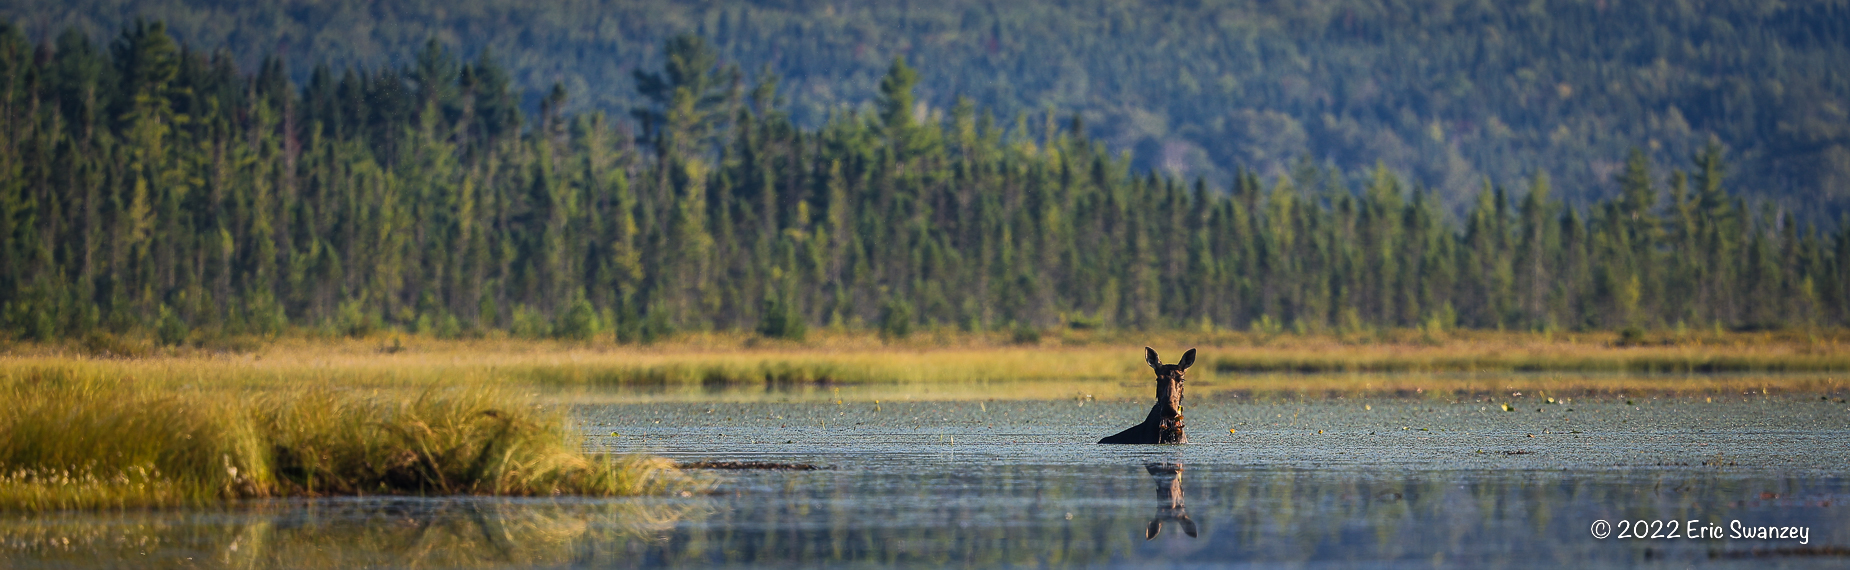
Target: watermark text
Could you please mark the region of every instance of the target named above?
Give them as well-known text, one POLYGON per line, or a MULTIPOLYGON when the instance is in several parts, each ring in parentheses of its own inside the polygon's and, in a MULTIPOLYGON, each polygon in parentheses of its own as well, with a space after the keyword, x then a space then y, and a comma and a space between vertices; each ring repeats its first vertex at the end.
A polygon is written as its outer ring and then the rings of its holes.
POLYGON ((1725 525, 1717 524, 1699 519, 1677 520, 1652 520, 1642 519, 1611 522, 1602 519, 1594 521, 1590 528, 1592 536, 1597 539, 1664 539, 1709 540, 1731 539, 1738 540, 1795 540, 1804 546, 1809 544, 1810 527, 1801 526, 1769 526, 1755 525, 1732 519, 1725 525))

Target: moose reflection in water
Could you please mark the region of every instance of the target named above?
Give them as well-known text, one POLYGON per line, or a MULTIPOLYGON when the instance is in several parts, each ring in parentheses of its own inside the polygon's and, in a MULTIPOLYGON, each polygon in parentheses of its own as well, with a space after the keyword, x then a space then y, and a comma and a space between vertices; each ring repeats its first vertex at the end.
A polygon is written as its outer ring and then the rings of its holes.
POLYGON ((1156 402, 1142 423, 1100 440, 1099 444, 1176 444, 1187 443, 1182 412, 1183 408, 1184 371, 1194 363, 1196 355, 1195 349, 1188 350, 1177 364, 1167 365, 1161 363, 1156 351, 1146 346, 1146 363, 1153 368, 1156 378, 1156 402))
POLYGON ((1160 534, 1164 521, 1172 521, 1178 524, 1186 535, 1192 538, 1199 536, 1196 523, 1188 516, 1184 502, 1184 490, 1182 481, 1183 463, 1151 462, 1144 466, 1156 482, 1158 499, 1157 515, 1150 520, 1145 530, 1145 540, 1153 539, 1160 534))

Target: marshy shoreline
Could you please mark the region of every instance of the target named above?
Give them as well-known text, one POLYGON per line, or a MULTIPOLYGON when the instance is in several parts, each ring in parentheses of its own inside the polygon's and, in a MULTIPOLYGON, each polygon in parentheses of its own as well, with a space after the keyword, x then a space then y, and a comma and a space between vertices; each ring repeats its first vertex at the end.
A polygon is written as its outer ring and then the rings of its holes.
POLYGON ((586 454, 566 412, 488 385, 433 386, 418 390, 365 391, 331 385, 284 385, 262 388, 181 384, 134 375, 92 375, 80 367, 9 370, 0 381, 0 397, 12 408, 0 418, 0 511, 206 506, 248 499, 375 495, 619 496, 656 492, 691 483, 670 461, 645 456, 595 457, 586 454))
POLYGON ((845 334, 798 343, 727 334, 697 334, 650 346, 496 339, 444 340, 410 335, 352 339, 282 338, 242 351, 176 349, 135 357, 98 355, 65 345, 13 345, 0 355, 0 396, 13 411, 0 418, 0 510, 17 511, 212 505, 241 499, 357 495, 613 496, 668 493, 702 485, 667 458, 594 454, 587 438, 603 435, 585 422, 576 406, 618 403, 858 402, 1028 400, 1140 401, 1148 396, 1148 373, 1138 356, 1143 345, 1200 348, 1203 362, 1189 376, 1194 401, 1265 401, 1369 398, 1538 402, 1555 397, 1696 397, 1801 394, 1841 401, 1850 389, 1850 333, 1823 330, 1673 336, 1634 342, 1618 335, 1458 332, 1439 338, 1407 331, 1360 337, 1175 332, 1136 336, 1126 332, 1066 331, 1027 343, 983 334, 927 334, 903 341, 845 334))

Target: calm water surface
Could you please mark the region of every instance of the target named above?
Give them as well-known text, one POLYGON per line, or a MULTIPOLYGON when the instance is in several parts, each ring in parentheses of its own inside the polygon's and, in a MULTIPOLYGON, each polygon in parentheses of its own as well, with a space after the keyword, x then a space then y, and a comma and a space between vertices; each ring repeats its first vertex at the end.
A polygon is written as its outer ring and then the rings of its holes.
POLYGON ((644 402, 580 406, 577 410, 597 451, 654 453, 682 460, 767 461, 820 466, 815 471, 709 471, 716 483, 708 494, 630 499, 355 499, 265 502, 230 509, 68 514, 0 519, 0 567, 158 566, 163 567, 525 567, 529 566, 858 567, 870 566, 1353 567, 1769 566, 1842 568, 1850 562, 1850 406, 1814 396, 1599 400, 1547 404, 1524 398, 1458 402, 1423 399, 1249 401, 1231 397, 1189 402, 1187 446, 1098 446, 1090 442, 1140 420, 1148 403, 1084 399, 992 401, 836 401, 813 398, 724 403, 644 402), (1722 539, 1593 537, 1593 522, 1670 521, 1721 526, 1722 539), (1729 539, 1731 524, 1804 528, 1808 539, 1729 539))

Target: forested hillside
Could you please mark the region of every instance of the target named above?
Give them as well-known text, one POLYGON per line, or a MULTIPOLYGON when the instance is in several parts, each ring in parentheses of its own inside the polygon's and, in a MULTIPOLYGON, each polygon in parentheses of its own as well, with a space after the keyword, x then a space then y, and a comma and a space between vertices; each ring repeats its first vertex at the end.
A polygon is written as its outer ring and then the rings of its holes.
POLYGON ((1343 330, 1406 326, 1558 329, 1636 326, 1766 327, 1845 324, 1850 315, 1850 224, 1824 233, 1730 193, 1721 149, 1709 146, 1689 161, 1654 166, 1643 152, 1619 156, 1618 196, 1582 208, 1566 205, 1543 173, 1510 188, 1483 186, 1456 222, 1432 193, 1379 165, 1357 186, 1335 171, 1304 165, 1281 177, 1240 170, 1227 189, 1138 169, 1089 135, 1082 117, 1007 122, 963 99, 940 116, 916 111, 920 73, 896 57, 867 112, 839 112, 820 128, 801 128, 783 106, 776 75, 743 73, 697 35, 669 40, 665 67, 638 74, 640 105, 621 121, 601 112, 570 113, 571 90, 555 87, 532 115, 521 112, 507 71, 488 55, 467 61, 431 41, 402 68, 316 68, 305 84, 292 84, 275 58, 245 72, 228 51, 184 49, 157 22, 137 25, 101 46, 74 32, 36 47, 17 26, 0 26, 0 206, 0 299, 6 335, 49 340, 106 331, 151 331, 170 344, 211 335, 276 332, 291 326, 354 335, 390 326, 451 337, 500 328, 518 335, 648 340, 678 329, 744 329, 791 338, 816 325, 876 329, 895 336, 925 325, 981 329, 1046 326, 1343 330))
POLYGON ((0 14, 20 24, 30 41, 49 40, 71 25, 99 38, 113 36, 139 16, 165 20, 176 37, 202 50, 228 49, 241 68, 253 70, 267 53, 284 57, 283 74, 304 83, 317 65, 401 68, 432 36, 469 59, 491 48, 507 71, 512 93, 530 113, 555 81, 572 93, 567 111, 602 110, 617 118, 641 103, 631 71, 661 67, 663 41, 682 32, 708 37, 724 60, 754 73, 766 66, 783 77, 793 124, 818 129, 832 113, 871 102, 891 57, 904 54, 919 70, 918 102, 934 112, 947 112, 961 94, 1013 126, 1016 114, 1083 113, 1094 139, 1133 153, 1132 163, 1227 187, 1240 167, 1274 177, 1292 171, 1299 159, 1334 167, 1355 184, 1379 161, 1424 187, 1455 217, 1466 213, 1485 179, 1513 186, 1541 171, 1557 182, 1557 196, 1579 206, 1617 195, 1627 149, 1640 146, 1655 163, 1681 165, 1713 139, 1722 145, 1731 164, 1729 183, 1754 200, 1769 198, 1809 222, 1832 223, 1850 201, 1850 22, 1850 7, 1843 0, 1635 2, 1607 0, 1541 0, 1533 2, 1326 0, 1300 2, 970 1, 927 2, 579 0, 561 2, 292 0, 256 3, 213 0, 73 0, 5 3, 0 14))

